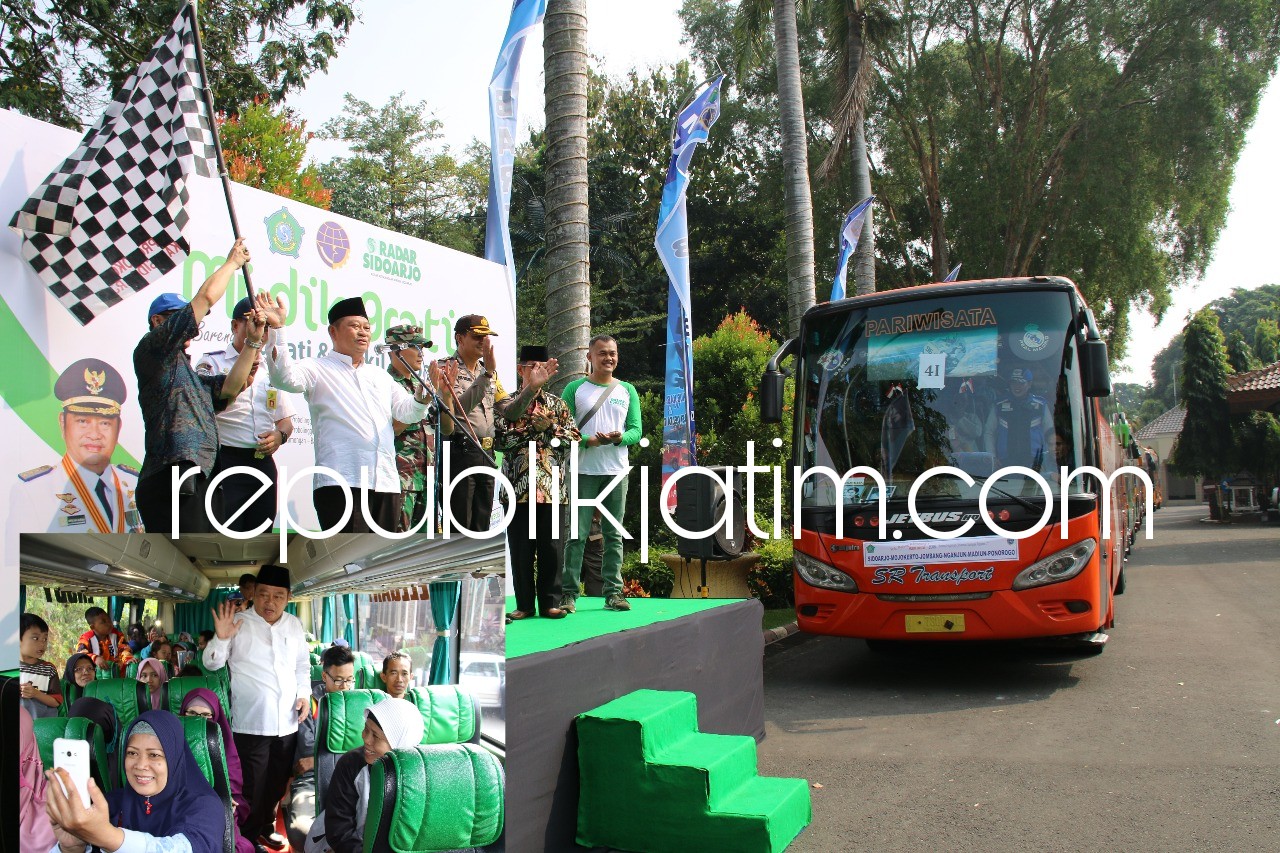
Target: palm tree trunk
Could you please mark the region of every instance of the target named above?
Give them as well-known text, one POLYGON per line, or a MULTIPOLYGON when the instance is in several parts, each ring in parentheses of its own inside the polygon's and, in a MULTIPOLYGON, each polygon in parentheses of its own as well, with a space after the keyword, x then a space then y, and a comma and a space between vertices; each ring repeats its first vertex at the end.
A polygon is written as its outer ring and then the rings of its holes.
POLYGON ((799 333, 800 318, 815 302, 813 227, 812 201, 807 156, 807 142, 799 57, 795 0, 773 0, 773 17, 780 115, 783 141, 783 167, 788 287, 788 334, 793 336, 799 333))
MULTIPOLYGON (((866 211, 863 228, 853 259, 853 273, 857 295, 876 292, 873 206, 866 211)), ((863 66, 865 50, 864 36, 865 16, 860 3, 855 3, 855 10, 847 18, 849 44, 848 77, 851 85, 864 87, 859 103, 866 104, 865 87, 869 85, 868 72, 863 66)), ((853 176, 854 204, 872 195, 869 161, 865 134, 866 114, 861 110, 852 127, 851 152, 853 176)))
POLYGON ((585 373, 587 343, 590 337, 590 299, 587 152, 587 80, 586 0, 549 0, 544 20, 544 86, 547 146, 545 203, 547 345, 551 356, 559 360, 560 370, 553 383, 556 388, 585 373))

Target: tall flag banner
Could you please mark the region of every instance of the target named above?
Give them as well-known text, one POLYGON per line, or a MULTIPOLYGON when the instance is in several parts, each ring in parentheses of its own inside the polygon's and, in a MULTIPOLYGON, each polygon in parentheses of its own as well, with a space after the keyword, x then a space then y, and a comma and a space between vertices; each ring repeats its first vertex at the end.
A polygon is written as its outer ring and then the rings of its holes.
POLYGON ((947 275, 943 280, 943 282, 953 282, 957 280, 962 264, 957 264, 947 275))
POLYGON ((217 173, 214 133, 199 68, 196 37, 191 15, 185 7, 74 151, 45 181, 14 215, 9 225, 23 235, 22 256, 63 306, 84 325, 178 266, 191 250, 184 233, 189 197, 186 181, 193 174, 210 177, 217 173))
MULTIPOLYGON (((689 103, 678 113, 673 132, 673 153, 663 188, 655 246, 669 278, 669 286, 662 464, 662 482, 679 468, 696 464, 696 430, 692 396, 693 384, 691 313, 686 197, 691 159, 698 144, 706 141, 720 111, 720 87, 725 75, 721 75, 701 85, 689 103)), ((670 502, 674 503, 674 490, 670 502)))
POLYGON ((515 274, 509 227, 509 214, 517 130, 518 71, 526 39, 530 32, 543 21, 547 0, 514 0, 509 23, 489 86, 491 168, 488 197, 485 258, 506 266, 512 312, 515 308, 515 274))
POLYGON ((846 298, 846 278, 848 265, 857 247, 867 211, 875 199, 874 194, 861 202, 848 212, 841 231, 841 238, 836 271, 830 301, 846 298))

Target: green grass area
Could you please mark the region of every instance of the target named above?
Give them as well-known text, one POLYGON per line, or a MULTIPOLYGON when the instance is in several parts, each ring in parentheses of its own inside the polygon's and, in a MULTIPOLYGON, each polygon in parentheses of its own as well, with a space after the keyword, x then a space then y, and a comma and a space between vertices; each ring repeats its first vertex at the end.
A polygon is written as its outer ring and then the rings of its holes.
POLYGON ((788 608, 765 610, 763 615, 762 628, 765 630, 783 626, 797 620, 794 608, 788 608))

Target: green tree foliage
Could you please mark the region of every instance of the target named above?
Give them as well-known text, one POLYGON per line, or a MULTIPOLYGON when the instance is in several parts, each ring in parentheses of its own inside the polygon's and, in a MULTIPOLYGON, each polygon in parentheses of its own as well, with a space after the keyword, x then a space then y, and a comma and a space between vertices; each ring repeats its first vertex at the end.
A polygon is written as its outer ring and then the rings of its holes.
POLYGON ((394 96, 380 108, 347 94, 344 98, 345 112, 324 125, 322 136, 348 143, 352 156, 334 158, 319 167, 324 184, 332 191, 331 208, 334 212, 470 253, 479 251, 479 212, 483 207, 487 193, 488 155, 480 146, 472 146, 465 161, 457 161, 447 147, 437 152, 429 144, 440 136, 441 122, 428 117, 426 103, 405 104, 403 92, 394 96))
POLYGON ((307 142, 313 136, 306 131, 305 124, 283 108, 273 108, 264 101, 251 104, 237 115, 218 117, 222 146, 230 177, 237 182, 326 209, 330 206, 331 192, 324 187, 319 170, 314 164, 304 164, 307 142))
POLYGON ((1275 319, 1260 318, 1256 323, 1253 342, 1254 351, 1260 362, 1264 365, 1270 365, 1280 360, 1280 326, 1275 319))
POLYGON ((1236 328, 1226 338, 1226 346, 1228 358, 1232 371, 1238 373, 1253 370, 1261 366, 1261 364, 1254 353, 1253 349, 1240 330, 1236 328))
POLYGON ((1226 399, 1227 377, 1230 371, 1225 344, 1216 313, 1210 307, 1197 312, 1184 331, 1185 354, 1182 372, 1182 397, 1187 407, 1187 415, 1170 459, 1170 467, 1181 475, 1215 477, 1236 468, 1236 455, 1233 439, 1222 427, 1230 421, 1226 399))
MULTIPOLYGON (((158 37, 172 24, 184 0, 105 2, 101 0, 5 0, 0 44, 0 107, 11 107, 31 116, 73 128, 92 118, 146 56, 158 37)), ((274 104, 303 86, 312 73, 325 70, 356 21, 355 3, 347 0, 222 0, 198 5, 205 58, 215 103, 219 109, 237 113, 264 95, 274 104)))

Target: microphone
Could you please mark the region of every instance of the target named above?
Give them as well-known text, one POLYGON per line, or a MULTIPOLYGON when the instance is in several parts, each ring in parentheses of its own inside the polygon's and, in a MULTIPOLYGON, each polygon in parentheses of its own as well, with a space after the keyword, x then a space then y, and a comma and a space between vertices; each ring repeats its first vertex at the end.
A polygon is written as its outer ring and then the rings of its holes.
POLYGON ((374 346, 375 353, 382 354, 388 352, 398 352, 406 347, 405 345, 397 344, 391 344, 379 343, 374 346))

